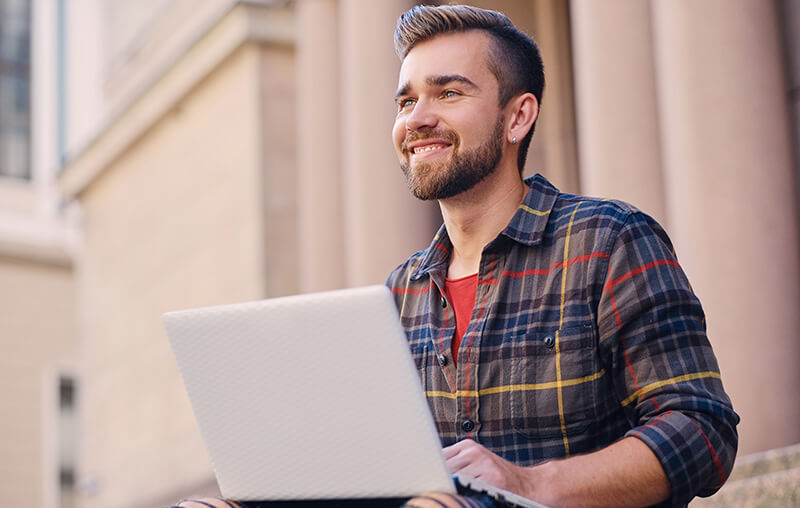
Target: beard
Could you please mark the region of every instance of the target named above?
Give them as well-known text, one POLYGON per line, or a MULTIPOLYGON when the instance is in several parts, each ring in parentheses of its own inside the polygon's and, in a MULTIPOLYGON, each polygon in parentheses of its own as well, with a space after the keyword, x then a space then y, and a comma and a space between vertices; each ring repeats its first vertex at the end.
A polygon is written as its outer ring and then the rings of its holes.
POLYGON ((437 200, 449 198, 470 190, 494 172, 501 159, 504 124, 501 116, 496 123, 494 130, 484 142, 475 148, 459 153, 459 139, 453 131, 419 130, 409 135, 403 144, 403 151, 408 157, 399 163, 412 193, 417 198, 423 200, 437 200), (418 163, 412 167, 410 163, 410 155, 406 147, 409 142, 432 137, 447 140, 453 148, 453 154, 450 160, 418 163))

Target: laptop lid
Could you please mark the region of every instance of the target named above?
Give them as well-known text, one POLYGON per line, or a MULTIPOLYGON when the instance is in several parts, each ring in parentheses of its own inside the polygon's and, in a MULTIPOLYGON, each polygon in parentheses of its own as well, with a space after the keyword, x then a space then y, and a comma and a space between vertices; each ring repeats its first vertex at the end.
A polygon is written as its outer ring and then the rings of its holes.
POLYGON ((367 287, 278 298, 254 302, 165 313, 165 327, 199 426, 211 458, 222 494, 229 498, 250 500, 336 499, 414 496, 428 491, 455 492, 441 453, 441 446, 389 289, 384 286, 367 287))

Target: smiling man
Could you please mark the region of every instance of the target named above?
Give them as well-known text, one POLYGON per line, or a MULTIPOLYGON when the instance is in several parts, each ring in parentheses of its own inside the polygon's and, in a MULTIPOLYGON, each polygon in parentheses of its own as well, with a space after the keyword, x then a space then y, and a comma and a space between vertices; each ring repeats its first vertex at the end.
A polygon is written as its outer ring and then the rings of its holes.
MULTIPOLYGON (((544 79, 541 59, 535 44, 500 13, 463 6, 419 6, 400 16, 395 34, 395 45, 401 60, 393 141, 412 194, 421 199, 438 201, 445 222, 428 248, 414 255, 393 272, 386 283, 392 288, 443 444, 449 468, 552 506, 607 506, 686 505, 694 495, 710 495, 724 483, 735 459, 738 419, 723 389, 716 360, 707 339, 702 308, 678 263, 667 235, 651 218, 627 204, 561 193, 539 174, 523 182, 521 175, 541 103, 544 79)), ((412 505, 465 503, 465 499, 412 499, 412 505)))
MULTIPOLYGON (((412 256, 392 272, 386 284, 392 289, 451 472, 465 474, 551 506, 684 506, 696 495, 711 495, 724 483, 736 457, 738 417, 723 389, 716 360, 706 335, 704 313, 673 253, 669 238, 657 222, 628 204, 561 193, 540 174, 524 181, 521 176, 541 104, 544 81, 542 62, 534 42, 500 13, 463 6, 418 6, 400 16, 394 42, 402 62, 397 93, 393 141, 411 192, 422 200, 437 200, 445 221, 428 248, 412 256)), ((408 501, 410 506, 458 506, 493 505, 488 498, 461 498, 435 493, 408 501)), ((180 508, 258 506, 217 499, 180 502, 180 508)))

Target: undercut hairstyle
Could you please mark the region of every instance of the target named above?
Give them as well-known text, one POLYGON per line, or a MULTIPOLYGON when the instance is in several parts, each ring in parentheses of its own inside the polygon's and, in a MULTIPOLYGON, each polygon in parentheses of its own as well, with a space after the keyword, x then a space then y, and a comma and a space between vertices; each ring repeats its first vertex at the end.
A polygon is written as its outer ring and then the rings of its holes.
MULTIPOLYGON (((489 34, 493 43, 490 48, 487 62, 489 70, 496 77, 499 87, 499 103, 502 108, 513 98, 522 93, 528 92, 533 93, 541 109, 544 80, 543 63, 537 46, 529 36, 517 29, 507 17, 499 12, 462 5, 429 6, 422 5, 413 7, 399 17, 394 34, 394 46, 399 57, 402 61, 415 45, 443 34, 473 30, 482 30, 489 34)), ((517 163, 522 174, 535 126, 535 122, 520 144, 517 163)))

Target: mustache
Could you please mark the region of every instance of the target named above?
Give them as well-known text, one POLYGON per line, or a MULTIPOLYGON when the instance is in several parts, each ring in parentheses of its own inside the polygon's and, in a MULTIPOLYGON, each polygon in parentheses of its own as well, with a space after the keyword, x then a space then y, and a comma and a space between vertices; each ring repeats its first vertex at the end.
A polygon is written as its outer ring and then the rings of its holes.
POLYGON ((401 150, 404 152, 408 152, 408 144, 421 140, 434 138, 443 140, 455 146, 458 142, 458 137, 454 131, 447 129, 441 129, 423 128, 409 132, 401 144, 401 150))

